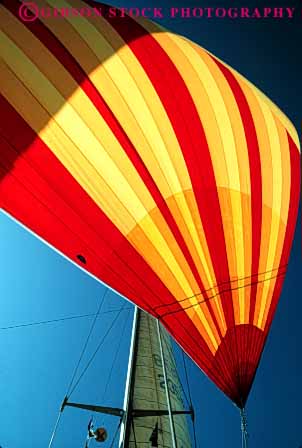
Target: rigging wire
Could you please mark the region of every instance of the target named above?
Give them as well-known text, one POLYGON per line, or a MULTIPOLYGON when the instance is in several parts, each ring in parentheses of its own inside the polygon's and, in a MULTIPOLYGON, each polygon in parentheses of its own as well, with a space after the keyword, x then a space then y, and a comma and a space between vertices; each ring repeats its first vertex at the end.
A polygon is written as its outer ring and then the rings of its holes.
MULTIPOLYGON (((184 367, 186 381, 189 398, 190 404, 190 408, 193 413, 193 406, 193 405, 190 387, 189 380, 188 372, 187 370, 186 361, 183 349, 182 351, 182 355, 184 367)), ((194 414, 193 414, 192 423, 193 431, 194 447, 197 448, 197 443, 196 432, 195 423, 194 414)))
MULTIPOLYGON (((100 401, 103 402, 106 395, 107 389, 110 383, 112 376, 114 366, 118 357, 119 352, 122 344, 122 341, 129 318, 129 310, 132 308, 126 308, 123 310, 128 310, 128 315, 124 322, 123 328, 120 334, 118 345, 116 351, 110 370, 104 390, 100 401)), ((113 447, 113 444, 115 440, 116 436, 121 424, 121 421, 114 436, 111 446, 113 447)), ((93 411, 91 414, 91 418, 95 417, 94 416, 93 411)), ((104 421, 105 420, 103 420, 102 425, 104 421)))
MULTIPOLYGON (((112 377, 113 369, 114 366, 118 357, 122 344, 123 337, 125 332, 126 326, 129 320, 129 316, 130 314, 128 310, 128 314, 126 319, 125 320, 122 331, 120 337, 118 345, 113 362, 112 363, 110 371, 105 388, 102 397, 102 401, 103 401, 106 395, 107 389, 110 383, 112 377)), ((110 448, 113 448, 114 444, 115 441, 120 429, 123 419, 121 418, 113 438, 110 448)))
POLYGON ((52 445, 57 431, 62 414, 62 409, 60 409, 56 422, 54 426, 53 432, 52 432, 50 440, 48 446, 48 448, 51 448, 52 445))
POLYGON ((249 435, 247 429, 247 418, 245 410, 245 408, 241 408, 240 411, 241 422, 242 440, 242 448, 248 448, 248 439, 249 435))
MULTIPOLYGON (((108 289, 105 289, 104 293, 101 299, 97 312, 93 321, 89 332, 84 345, 78 362, 75 368, 65 396, 67 398, 68 396, 76 375, 82 359, 86 350, 89 340, 95 325, 97 319, 101 310, 108 291, 108 289)), ((63 410, 63 407, 61 406, 55 425, 49 442, 48 448, 52 447, 62 414, 63 410)))
POLYGON ((119 432, 123 419, 121 418, 116 430, 111 444, 109 448, 113 448, 114 444, 115 441, 119 432))
POLYGON ((72 392, 70 392, 75 378, 84 355, 88 345, 91 336, 95 326, 97 319, 102 308, 108 291, 108 289, 105 289, 105 291, 100 302, 97 312, 93 321, 89 332, 84 345, 77 364, 75 368, 69 385, 67 391, 66 396, 70 396, 72 392))
POLYGON ((119 311, 114 320, 113 320, 111 324, 102 338, 96 349, 91 357, 88 362, 86 366, 83 370, 78 379, 72 388, 69 392, 69 397, 70 397, 80 382, 82 378, 90 366, 92 362, 99 350, 101 348, 107 337, 110 333, 122 312, 123 311, 125 310, 125 304, 119 311))
POLYGON ((117 347, 114 358, 112 362, 110 370, 105 387, 102 395, 101 402, 103 402, 105 398, 107 391, 109 385, 112 377, 113 371, 114 366, 118 358, 118 355, 120 351, 124 334, 126 329, 126 326, 129 320, 129 310, 128 313, 127 317, 124 321, 124 324, 121 332, 120 335, 117 347))
MULTIPOLYGON (((0 331, 26 327, 37 326, 42 325, 59 322, 71 320, 84 318, 97 316, 98 317, 102 315, 107 314, 114 312, 117 312, 121 309, 111 309, 113 310, 109 310, 98 313, 100 314, 95 313, 85 314, 81 315, 69 316, 63 318, 59 318, 50 320, 40 321, 21 324, 18 324, 4 327, 0 327, 0 331)), ((132 309, 129 306, 128 310, 132 309)))
MULTIPOLYGON (((128 322, 130 308, 124 308, 124 310, 128 310, 128 315, 124 322, 123 328, 120 334, 118 345, 116 351, 110 370, 101 400, 99 401, 103 402, 107 391, 108 386, 110 383, 113 371, 113 368, 117 359, 122 343, 122 339, 125 332, 126 326, 128 322)), ((122 419, 121 419, 119 424, 114 435, 110 448, 113 447, 115 440, 121 425, 122 421, 122 419)), ((90 442, 90 438, 86 443, 86 447, 89 448, 90 442)), ((93 419, 94 415, 93 411, 91 414, 91 419, 93 419)), ((105 420, 103 420, 102 425, 104 421, 105 420)))

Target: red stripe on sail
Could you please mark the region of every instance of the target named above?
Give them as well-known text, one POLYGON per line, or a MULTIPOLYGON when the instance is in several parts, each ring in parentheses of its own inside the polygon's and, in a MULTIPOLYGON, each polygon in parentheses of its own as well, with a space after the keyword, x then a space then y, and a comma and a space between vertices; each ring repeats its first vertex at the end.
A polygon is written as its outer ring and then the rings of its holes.
MULTIPOLYGON (((251 189, 252 228, 252 278, 256 280, 259 269, 260 249, 262 225, 262 198, 261 163, 259 146, 255 127, 251 111, 243 91, 239 83, 231 71, 227 68, 215 58, 211 56, 221 70, 231 89, 239 109, 245 133, 247 143, 250 169, 251 189)), ((253 325, 257 292, 257 285, 254 281, 251 287, 250 308, 249 323, 253 325)))
MULTIPOLYGON (((300 193, 300 153, 296 145, 287 131, 287 136, 288 138, 290 155, 291 175, 290 198, 288 218, 284 240, 284 243, 278 273, 279 274, 283 266, 287 265, 291 247, 293 241, 298 212, 300 193)), ((265 328, 265 332, 267 335, 277 306, 282 287, 284 278, 281 276, 276 283, 276 284, 265 328)))
POLYGON ((250 290, 250 298, 249 325, 245 326, 245 330, 236 330, 232 339, 237 351, 237 366, 233 374, 234 384, 233 390, 237 389, 237 398, 233 398, 239 406, 244 406, 249 391, 251 386, 248 382, 253 381, 255 366, 254 361, 253 348, 258 340, 263 340, 263 337, 255 337, 255 332, 253 324, 257 294, 261 239, 262 225, 262 191, 260 150, 255 126, 250 108, 248 102, 240 85, 233 73, 219 61, 214 56, 210 56, 220 69, 231 89, 240 113, 245 133, 247 144, 249 161, 251 185, 252 234, 252 267, 251 265, 252 280, 250 290))
MULTIPOLYGON (((38 20, 34 22, 26 22, 25 24, 30 30, 52 53, 64 67, 65 67, 97 109, 108 125, 118 140, 137 171, 142 180, 148 189, 169 227, 182 252, 201 291, 205 290, 204 286, 187 245, 165 201, 139 154, 124 131, 117 119, 107 105, 101 95, 89 79, 84 71, 79 64, 57 38, 38 20)), ((128 16, 120 19, 113 19, 111 24, 119 22, 127 25, 130 34, 133 29, 135 31, 136 22, 128 16)), ((18 9, 16 0, 14 0, 6 6, 17 16, 18 9)), ((217 329, 221 337, 220 329, 216 322, 217 329)), ((144 35, 149 34, 141 28, 144 35)), ((212 312, 212 316, 215 322, 216 320, 212 312)), ((137 38, 135 33, 133 39, 137 38)), ((131 40, 131 33, 129 38, 131 40)))
MULTIPOLYGON (((142 272, 141 279, 148 280, 148 289, 152 289, 157 297, 149 298, 144 288, 137 286, 135 281, 124 266, 119 257, 114 262, 110 259, 111 269, 117 264, 119 273, 124 279, 128 279, 132 287, 121 285, 119 279, 114 276, 110 270, 109 274, 104 267, 99 265, 100 260, 95 260, 96 254, 92 253, 88 258, 89 266, 89 271, 148 311, 152 313, 153 306, 168 304, 175 300, 166 288, 129 244, 115 228, 113 239, 119 246, 119 252, 126 260, 130 260, 135 272, 142 272), (139 299, 133 294, 133 288, 139 291, 143 290, 139 299), (141 260, 145 266, 140 266, 141 260)), ((77 62, 60 42, 39 20, 24 24, 46 45, 80 85, 80 86, 100 112, 130 156, 137 169, 140 162, 126 135, 100 95, 77 62)), ((57 241, 57 237, 64 234, 65 227, 60 227, 53 217, 48 218, 45 207, 43 217, 39 219, 47 226, 47 220, 52 220, 52 226, 42 231, 36 221, 35 217, 26 217, 27 210, 23 210, 22 204, 14 204, 15 207, 3 202, 5 209, 43 238, 48 241, 72 259, 79 262, 75 257, 74 248, 77 247, 77 252, 91 251, 91 247, 81 246, 81 242, 75 238, 71 244, 63 238, 57 241), (54 235, 50 239, 47 231, 53 231, 54 235)), ((32 132, 29 128, 24 131, 18 123, 19 135, 23 137, 24 149, 27 149, 26 159, 30 158, 32 163, 33 152, 39 148, 39 170, 52 167, 51 171, 47 170, 47 174, 56 173, 62 179, 65 187, 72 182, 64 168, 57 166, 58 161, 45 146, 32 132), (41 144, 45 151, 41 151, 41 144), (28 152, 28 147, 32 148, 28 152)), ((205 354, 201 357, 203 367, 211 362, 212 355, 201 336, 185 313, 181 312, 181 321, 180 326, 186 329, 189 333, 188 344, 183 348, 205 354)), ((5 177, 5 185, 2 181, 1 189, 13 193, 17 188, 18 192, 14 198, 22 197, 22 188, 11 174, 8 174, 8 167, 2 173, 5 177), (9 178, 12 186, 7 183, 9 178)), ((100 217, 92 216, 92 222, 97 223, 99 218, 99 228, 103 228, 105 236, 112 231, 112 223, 102 216, 106 224, 101 224, 100 217), (106 231, 106 225, 110 227, 106 231)), ((98 251, 105 261, 107 252, 112 256, 113 250, 99 246, 95 240, 92 248, 98 247, 98 251)), ((14 0, 4 3, 18 18, 18 2, 14 0)), ((66 193, 78 188, 78 184, 64 189, 66 193)), ((42 212, 39 207, 32 204, 30 209, 42 212)), ((77 205, 85 203, 91 199, 83 198, 77 205)), ((2 104, 5 116, 7 108, 11 107, 6 104, 2 104)), ((77 191, 76 197, 85 196, 84 192, 77 191)), ((102 213, 93 206, 90 212, 102 213)), ((84 235, 88 232, 82 228, 79 233, 84 235)), ((141 166, 139 170, 140 174, 146 167, 141 166)), ((31 201, 35 202, 34 198, 28 199, 28 205, 31 201)), ((14 160, 19 156, 15 153, 14 160)), ((9 123, 13 123, 12 116, 9 123)), ((154 198, 156 192, 152 191, 154 198)), ((74 238, 70 233, 70 239, 74 238)), ((34 163, 38 163, 37 158, 34 163)), ((165 309, 169 309, 168 305, 165 309)))
MULTIPOLYGON (((229 275, 222 221, 217 189, 209 150, 204 131, 199 116, 188 89, 172 61, 152 36, 144 34, 144 29, 137 23, 131 25, 131 35, 127 25, 124 21, 116 22, 112 20, 111 24, 127 43, 147 74, 162 102, 176 135, 183 153, 191 179, 200 214, 204 227, 208 245, 209 246, 218 284, 229 280, 229 275)), ((223 303, 228 325, 234 325, 234 314, 225 303, 227 299, 223 303)), ((219 332, 219 328, 209 300, 207 305, 217 329, 219 332)), ((227 293, 229 300, 232 296, 227 293)))
POLYGON ((126 239, 75 180, 41 140, 4 98, 0 96, 1 121, 0 125, 1 143, 1 204, 4 209, 70 258, 80 264, 76 254, 82 254, 87 260, 87 270, 112 286, 126 296, 132 298, 135 288, 139 291, 138 298, 150 310, 149 302, 162 303, 165 299, 170 302, 172 297, 168 290, 126 239), (119 276, 110 278, 109 267, 116 270, 119 276), (127 281, 130 285, 121 289, 118 283, 127 281), (131 260, 131 270, 122 260, 131 260), (118 251, 112 249, 112 240, 118 251), (107 266, 105 275, 102 269, 107 266), (158 296, 154 295, 153 290, 157 291, 158 296), (137 272, 142 273, 138 277, 137 272))
POLYGON ((288 133, 287 134, 289 143, 291 174, 290 201, 289 206, 288 218, 279 269, 277 270, 275 274, 277 278, 267 319, 264 330, 264 339, 255 339, 253 342, 253 347, 251 355, 256 366, 254 374, 250 381, 254 379, 263 351, 277 306, 280 297, 285 276, 284 275, 284 267, 287 265, 291 247, 293 241, 298 212, 300 191, 300 154, 297 147, 288 133))
MULTIPOLYGON (((169 291, 140 255, 74 179, 43 142, 2 96, 0 96, 0 145, 1 149, 0 168, 0 205, 8 213, 75 262, 150 313, 154 315, 154 307, 175 300, 169 291), (86 260, 87 264, 83 266, 77 257, 80 253, 86 260), (18 133, 14 132, 17 127, 18 133)), ((211 364, 212 355, 206 344, 186 314, 180 309, 181 316, 180 325, 190 333, 184 349, 200 353, 203 366, 211 364)), ((172 334, 177 340, 178 336, 174 330, 172 334)))

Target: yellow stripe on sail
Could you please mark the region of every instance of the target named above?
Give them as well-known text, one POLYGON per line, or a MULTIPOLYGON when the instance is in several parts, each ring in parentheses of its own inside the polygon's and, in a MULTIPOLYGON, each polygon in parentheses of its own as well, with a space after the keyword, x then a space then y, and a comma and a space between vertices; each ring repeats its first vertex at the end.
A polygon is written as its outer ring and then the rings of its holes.
POLYGON ((233 73, 237 79, 241 79, 242 83, 250 87, 258 98, 260 102, 264 102, 279 120, 287 131, 293 140, 298 149, 300 150, 300 142, 298 134, 295 127, 287 116, 280 110, 278 106, 271 101, 265 94, 236 70, 224 62, 219 59, 218 57, 214 55, 209 52, 213 58, 219 61, 233 73))
MULTIPOLYGON (((198 287, 176 242, 172 245, 168 245, 162 236, 164 229, 168 236, 170 232, 163 220, 163 229, 157 228, 154 222, 149 216, 149 212, 142 203, 113 159, 106 151, 108 145, 111 151, 117 151, 124 160, 125 164, 130 163, 121 150, 119 143, 105 123, 101 119, 102 144, 77 112, 77 107, 87 105, 81 101, 77 102, 78 95, 82 95, 81 91, 76 89, 67 102, 50 82, 38 69, 7 37, 3 36, 6 41, 6 48, 10 48, 9 53, 5 55, 6 61, 23 81, 21 85, 16 79, 13 100, 7 90, 8 99, 13 101, 16 108, 24 117, 38 133, 40 137, 51 149, 68 170, 126 236, 137 223, 174 275, 183 292, 179 297, 181 299, 196 294, 198 287), (43 109, 37 104, 31 108, 31 113, 27 109, 30 99, 30 91, 37 97, 47 112, 42 126, 41 120, 32 112, 34 108, 39 111, 39 116, 43 117, 43 109), (18 98, 24 99, 24 95, 28 96, 26 104, 22 100, 18 104, 18 98), (19 96, 15 94, 18 90, 22 89, 19 96), (45 91, 49 92, 45 99, 45 91)), ((158 270, 158 264, 150 263, 149 254, 144 252, 144 248, 141 244, 138 250, 163 281, 167 281, 158 270)), ((217 342, 210 327, 206 330, 217 349, 217 342)), ((200 317, 203 322, 207 321, 200 310, 200 317)), ((147 196, 152 207, 152 199, 147 196)), ((90 103, 92 115, 93 107, 90 103)), ((166 286, 171 289, 171 284, 166 286)), ((133 174, 137 176, 134 169, 133 174)))
MULTIPOLYGON (((276 243, 275 254, 273 265, 275 269, 274 274, 275 278, 278 272, 276 268, 280 265, 286 229, 286 225, 288 218, 290 199, 291 178, 290 173, 290 155, 288 139, 286 131, 278 118, 274 117, 275 122, 278 132, 280 144, 280 149, 282 173, 282 197, 280 207, 278 238, 276 243)), ((277 278, 276 279, 272 279, 270 287, 270 292, 268 293, 264 308, 261 326, 264 329, 267 322, 268 313, 270 309, 273 295, 273 292, 277 278)), ((282 267, 282 272, 285 272, 285 267, 282 267)))
MULTIPOLYGON (((120 37, 104 19, 101 18, 93 25, 100 29, 100 33, 97 47, 94 39, 90 40, 87 32, 84 37, 89 48, 93 48, 94 53, 100 61, 104 60, 103 53, 110 55, 114 53, 114 57, 109 57, 89 75, 93 83, 98 89, 117 118, 138 152, 164 198, 173 198, 188 229, 181 227, 190 250, 198 267, 201 262, 193 256, 197 249, 202 265, 200 269, 209 275, 206 259, 210 257, 204 243, 200 243, 195 224, 196 221, 202 233, 202 241, 205 241, 203 229, 199 219, 199 214, 194 212, 198 207, 193 205, 193 210, 189 208, 184 190, 192 191, 191 181, 175 134, 164 108, 155 90, 140 64, 131 51, 124 43, 120 37), (105 30, 106 38, 100 35, 105 30), (139 123, 136 117, 140 118, 139 123)), ((65 39, 61 29, 55 23, 47 24, 51 29, 64 43, 69 50, 81 63, 86 70, 87 55, 79 52, 72 40, 65 39)), ((177 218, 178 214, 172 206, 170 209, 179 226, 183 225, 177 218)), ((168 200, 169 207, 173 202, 168 200)), ((206 284, 205 290, 211 286, 206 284)), ((81 29, 77 29, 80 34, 81 29)))
MULTIPOLYGON (((244 133, 241 132, 240 154, 242 154, 245 147, 246 153, 245 157, 239 156, 239 149, 236 148, 235 139, 230 116, 240 118, 237 106, 228 86, 213 63, 203 50, 192 43, 181 39, 171 34, 156 34, 156 38, 168 54, 173 54, 173 60, 186 83, 199 113, 209 145, 220 201, 225 235, 228 242, 227 249, 231 277, 242 278, 247 275, 244 267, 250 265, 245 262, 245 248, 242 222, 248 225, 248 217, 243 216, 241 190, 241 180, 246 190, 250 189, 245 180, 249 168, 246 143, 244 133), (241 174, 245 170, 245 177, 241 174), (225 91, 229 91, 228 96, 225 91)), ((239 309, 234 319, 239 323, 246 323, 246 305, 244 289, 238 289, 234 298, 235 312, 239 309), (235 306, 239 299, 239 307, 235 306)), ((248 248, 247 255, 252 252, 248 248)))
MULTIPOLYGON (((140 143, 136 145, 144 162, 153 176, 164 197, 174 194, 176 202, 193 238, 195 246, 193 246, 187 237, 186 241, 193 253, 196 245, 203 260, 202 267, 207 272, 207 266, 196 231, 185 197, 182 193, 181 188, 192 188, 179 146, 167 116, 153 87, 139 63, 127 46, 120 46, 116 53, 118 57, 111 58, 93 73, 92 80, 104 96, 126 130, 129 137, 135 143, 133 137, 137 137, 138 133, 126 128, 128 124, 125 120, 125 114, 121 115, 118 108, 105 97, 112 93, 112 88, 104 89, 100 76, 104 77, 108 74, 114 85, 118 85, 120 94, 135 118, 139 114, 141 120, 144 124, 143 131, 150 146, 142 153, 144 146, 140 143), (146 127, 150 122, 150 115, 143 117, 141 112, 143 107, 147 112, 151 111, 154 123, 146 134, 146 127), (160 136, 166 140, 170 138, 166 145, 154 138, 157 129, 162 129, 160 136), (160 167, 158 171, 154 173, 154 159, 150 159, 150 154, 155 156, 155 160, 160 167), (163 178, 167 178, 168 189, 161 186, 163 178), (124 87, 120 82, 120 75, 122 71, 125 82, 124 87), (136 99, 147 101, 144 105, 136 99), (135 79, 137 90, 133 84, 135 79)), ((111 29, 113 39, 116 43, 116 36, 111 29)), ((174 217, 175 217, 174 208, 170 208, 174 217)), ((110 33, 106 36, 107 40, 110 33)), ((102 25, 105 23, 98 22, 102 25)))
MULTIPOLYGON (((272 116, 264 112, 266 125, 267 125, 270 142, 270 146, 272 151, 273 169, 273 183, 274 187, 273 191, 272 210, 272 216, 271 229, 269 235, 264 236, 269 239, 268 241, 268 248, 267 267, 266 271, 269 271, 276 267, 274 264, 276 247, 277 246, 280 220, 280 210, 282 198, 282 174, 281 153, 279 136, 277 130, 274 120, 272 116)), ((258 321, 257 326, 263 329, 263 319, 266 301, 268 300, 270 282, 265 282, 263 286, 263 292, 258 321)))
POLYGON ((247 98, 255 126, 259 145, 262 171, 262 199, 263 203, 262 212, 262 229, 259 266, 259 272, 264 274, 259 276, 260 283, 258 284, 254 320, 254 324, 261 329, 264 329, 266 321, 264 314, 271 302, 276 280, 275 278, 280 261, 284 238, 285 223, 287 220, 290 186, 289 174, 290 172, 290 160, 288 143, 285 138, 280 139, 280 135, 286 131, 279 121, 279 131, 277 128, 275 115, 275 111, 270 110, 269 103, 263 101, 252 86, 247 84, 240 78, 239 83, 247 98))

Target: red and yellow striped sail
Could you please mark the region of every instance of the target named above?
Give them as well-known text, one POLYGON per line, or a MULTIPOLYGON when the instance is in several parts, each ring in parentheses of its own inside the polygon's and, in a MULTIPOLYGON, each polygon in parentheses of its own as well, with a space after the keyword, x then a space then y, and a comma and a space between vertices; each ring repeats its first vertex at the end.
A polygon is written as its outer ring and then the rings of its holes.
MULTIPOLYGON (((242 76, 196 44, 146 21, 140 22, 130 18, 47 18, 25 23, 18 18, 19 0, 4 0, 0 6, 0 113, 0 204, 3 209, 88 271, 150 313, 160 319, 176 340, 209 377, 239 406, 243 406, 248 395, 276 307, 285 273, 296 220, 299 194, 299 141, 293 126, 278 108, 242 76)), ((59 6, 79 8, 87 4, 80 0, 61 0, 59 6)), ((35 0, 39 7, 55 7, 56 0, 35 0)))

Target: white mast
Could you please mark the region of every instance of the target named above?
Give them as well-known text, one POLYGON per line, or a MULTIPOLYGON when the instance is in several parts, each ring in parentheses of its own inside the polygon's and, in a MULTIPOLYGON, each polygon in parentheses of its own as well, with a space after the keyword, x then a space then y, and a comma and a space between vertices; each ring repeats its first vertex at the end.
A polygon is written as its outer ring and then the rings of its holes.
POLYGON ((121 428, 119 446, 120 448, 124 448, 125 446, 127 423, 129 424, 130 419, 129 417, 130 405, 130 401, 131 387, 133 380, 133 374, 135 358, 135 349, 137 334, 137 327, 139 315, 139 311, 137 307, 135 307, 133 319, 133 323, 132 330, 129 356, 127 376, 126 383, 124 401, 123 408, 125 412, 121 428))
POLYGON ((185 414, 193 414, 183 409, 182 392, 172 351, 171 338, 156 319, 137 308, 134 315, 126 385, 124 400, 124 416, 121 431, 119 448, 147 448, 151 447, 192 448, 185 414))
POLYGON ((69 402, 67 396, 64 400, 61 411, 68 407, 78 408, 115 416, 121 418, 121 427, 119 443, 119 448, 147 448, 151 447, 166 448, 192 448, 187 423, 186 416, 193 413, 192 409, 184 410, 182 395, 181 384, 178 376, 172 351, 171 338, 155 318, 135 307, 133 322, 123 409, 103 406, 69 402))

